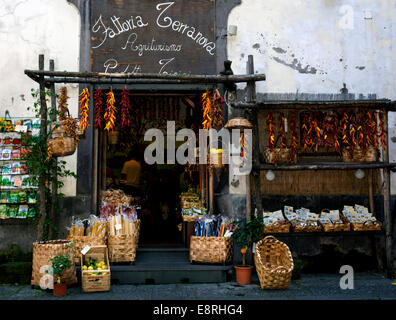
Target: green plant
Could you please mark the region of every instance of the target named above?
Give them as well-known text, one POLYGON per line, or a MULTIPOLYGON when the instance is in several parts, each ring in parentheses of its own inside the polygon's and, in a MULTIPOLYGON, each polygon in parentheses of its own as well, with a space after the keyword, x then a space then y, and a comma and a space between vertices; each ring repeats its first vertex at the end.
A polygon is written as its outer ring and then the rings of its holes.
MULTIPOLYGON (((23 137, 23 143, 28 146, 27 152, 23 154, 21 158, 25 161, 27 170, 32 177, 31 183, 35 184, 44 189, 45 195, 45 210, 41 210, 36 217, 36 222, 38 230, 38 241, 46 240, 55 236, 58 230, 53 221, 51 216, 47 216, 46 212, 51 212, 52 208, 55 214, 60 212, 59 200, 64 197, 63 193, 57 192, 55 197, 52 196, 52 188, 54 187, 58 190, 63 187, 64 183, 60 178, 71 177, 77 178, 77 175, 71 171, 66 169, 66 161, 47 157, 47 142, 49 138, 49 130, 46 130, 46 136, 25 134, 23 137)), ((47 125, 50 125, 60 112, 52 108, 48 98, 55 96, 49 89, 44 92, 47 103, 47 115, 48 113, 47 125)), ((27 108, 28 111, 33 111, 36 118, 41 118, 40 90, 31 89, 32 97, 36 99, 32 107, 27 108)), ((38 199, 37 207, 41 208, 40 199, 38 199)))
POLYGON ((234 234, 234 238, 238 244, 242 246, 241 255, 242 253, 242 261, 243 265, 247 265, 246 264, 245 254, 251 250, 253 242, 257 242, 259 240, 264 236, 263 227, 263 223, 260 219, 254 218, 248 221, 241 220, 237 221, 237 226, 234 234))
POLYGON ((56 276, 56 278, 57 284, 61 284, 61 277, 63 272, 68 269, 72 266, 72 263, 68 254, 64 255, 59 255, 55 256, 49 260, 52 262, 52 267, 54 276, 56 276))

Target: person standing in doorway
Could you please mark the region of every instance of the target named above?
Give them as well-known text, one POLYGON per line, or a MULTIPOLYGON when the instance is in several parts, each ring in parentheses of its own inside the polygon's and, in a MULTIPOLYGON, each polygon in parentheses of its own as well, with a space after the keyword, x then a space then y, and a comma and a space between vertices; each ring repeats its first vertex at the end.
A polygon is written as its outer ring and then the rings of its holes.
POLYGON ((140 196, 140 185, 141 165, 138 159, 138 155, 136 150, 132 149, 127 156, 129 160, 124 163, 123 168, 121 172, 121 180, 120 182, 124 184, 125 190, 126 193, 133 196, 140 196))

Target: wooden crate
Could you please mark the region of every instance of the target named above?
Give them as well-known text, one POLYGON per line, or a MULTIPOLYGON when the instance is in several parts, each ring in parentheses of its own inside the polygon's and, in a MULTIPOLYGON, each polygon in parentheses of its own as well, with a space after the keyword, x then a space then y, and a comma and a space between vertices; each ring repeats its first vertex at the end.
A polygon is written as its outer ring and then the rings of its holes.
POLYGON ((89 248, 88 252, 81 255, 81 273, 82 288, 83 292, 93 292, 110 291, 111 277, 110 266, 110 262, 108 257, 108 253, 107 246, 103 245, 98 246, 94 246, 89 248), (95 259, 97 261, 104 261, 108 268, 107 270, 83 270, 84 261, 85 262, 89 260, 89 258, 95 259), (93 275, 94 272, 97 275, 93 275))

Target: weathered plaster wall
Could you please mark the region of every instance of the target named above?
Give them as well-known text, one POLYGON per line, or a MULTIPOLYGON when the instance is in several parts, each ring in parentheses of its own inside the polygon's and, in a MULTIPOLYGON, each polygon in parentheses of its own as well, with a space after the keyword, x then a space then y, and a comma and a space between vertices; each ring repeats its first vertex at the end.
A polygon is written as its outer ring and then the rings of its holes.
MULTIPOLYGON (((75 6, 64 0, 30 0, 24 1, 2 0, 0 8, 0 71, 1 77, 0 84, 0 116, 3 116, 7 108, 14 117, 34 116, 31 112, 27 112, 27 107, 33 105, 33 99, 31 95, 31 88, 37 89, 38 85, 24 74, 24 69, 38 69, 38 54, 45 54, 45 69, 49 69, 49 59, 54 59, 56 70, 79 71, 79 48, 80 20, 78 11, 75 6)), ((78 117, 78 86, 68 86, 69 108, 73 116, 78 117)), ((62 190, 66 195, 73 196, 76 192, 76 184, 74 179, 69 179, 62 190)), ((66 158, 68 170, 76 171, 76 154, 66 158)))
MULTIPOLYGON (((396 2, 392 0, 371 1, 367 0, 298 0, 294 1, 280 0, 244 0, 241 4, 233 9, 229 15, 228 24, 238 26, 237 36, 228 36, 227 50, 229 59, 233 61, 232 67, 235 74, 246 73, 246 63, 248 54, 254 56, 255 72, 267 74, 267 80, 256 84, 258 93, 282 94, 291 93, 292 100, 299 94, 305 93, 314 94, 339 94, 344 82, 350 93, 354 93, 357 99, 361 93, 366 99, 371 93, 380 98, 396 99, 396 27, 396 2)), ((396 145, 390 141, 390 161, 396 160, 396 145)), ((391 112, 389 119, 390 129, 395 129, 396 116, 391 112)), ((396 182, 393 176, 392 183, 392 193, 396 193, 396 182)), ((391 138, 395 130, 391 130, 391 138)), ((241 90, 245 85, 239 85, 241 90)))

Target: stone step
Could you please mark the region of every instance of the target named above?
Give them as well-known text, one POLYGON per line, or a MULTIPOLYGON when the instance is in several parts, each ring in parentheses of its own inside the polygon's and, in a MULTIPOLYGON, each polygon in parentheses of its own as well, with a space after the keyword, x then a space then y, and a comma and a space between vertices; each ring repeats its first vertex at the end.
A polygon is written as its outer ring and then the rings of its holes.
POLYGON ((136 254, 136 263, 143 263, 147 264, 156 263, 163 263, 161 262, 170 263, 176 263, 189 262, 189 249, 185 248, 179 248, 138 248, 136 254))

